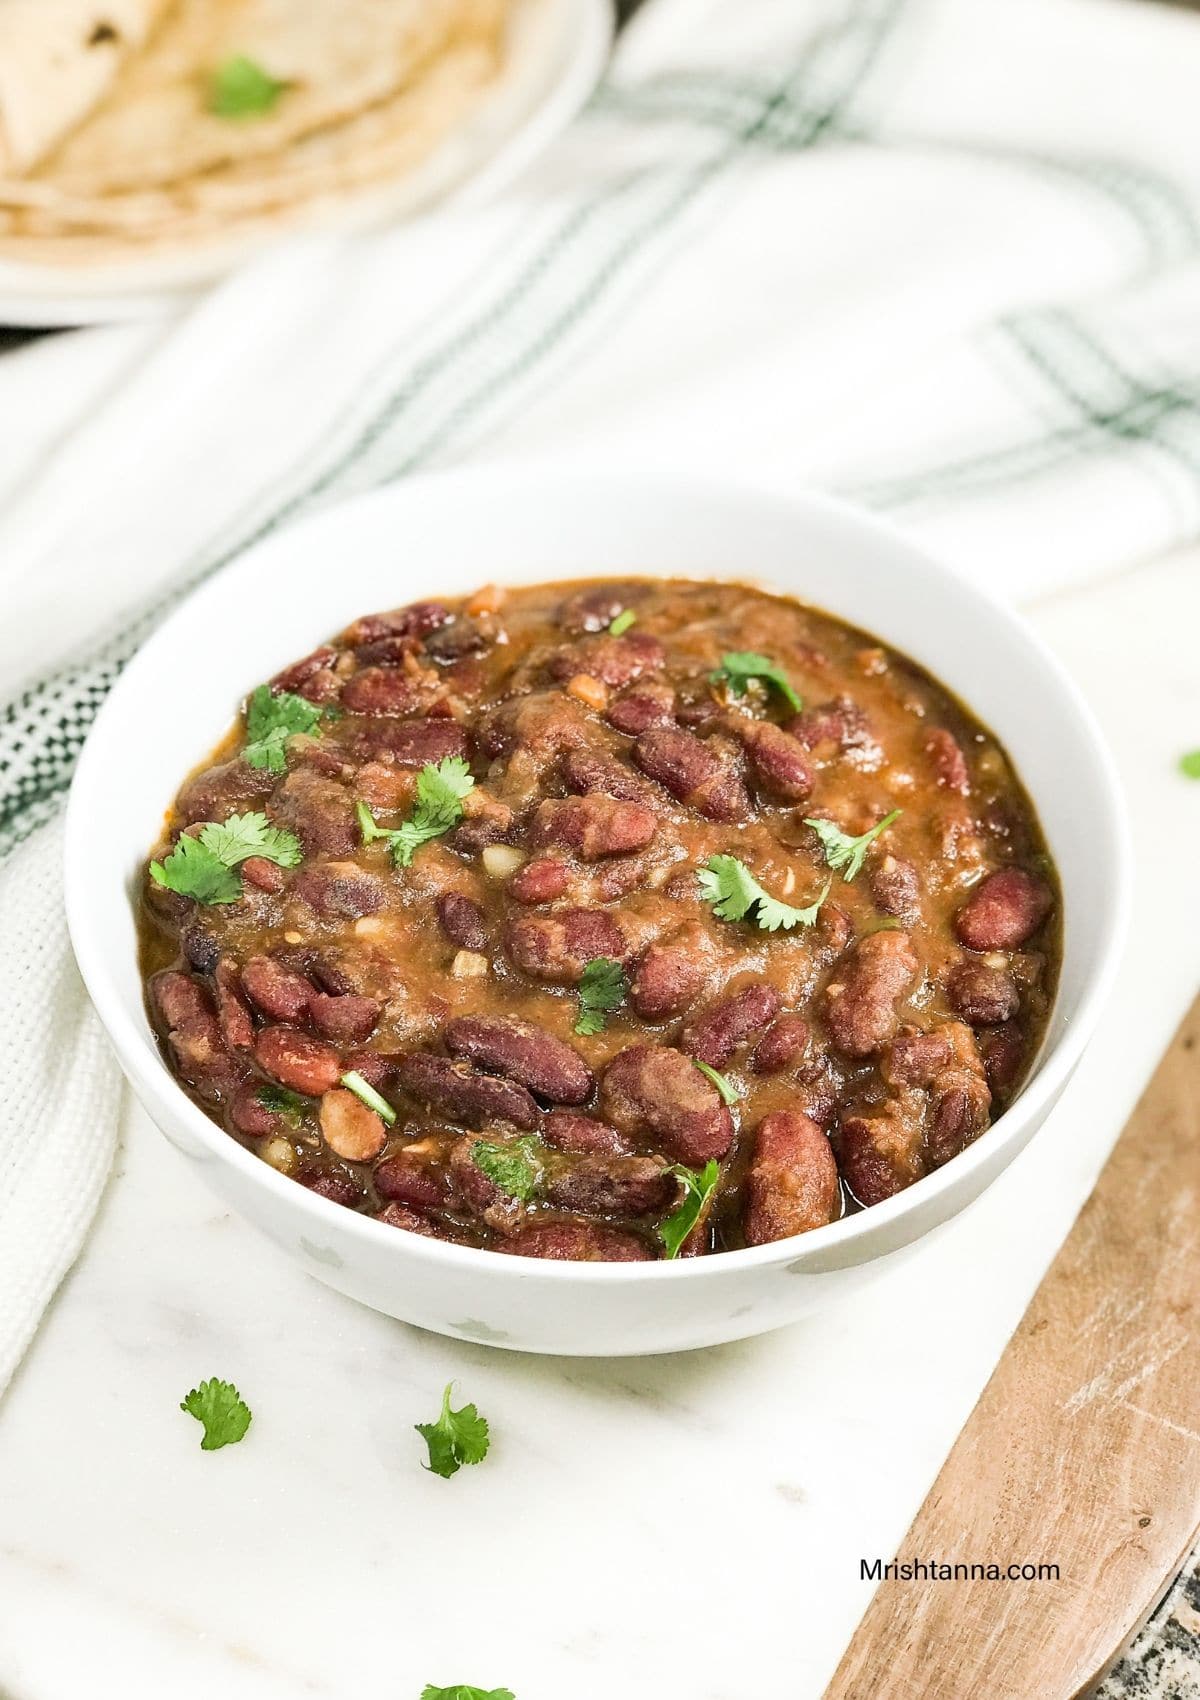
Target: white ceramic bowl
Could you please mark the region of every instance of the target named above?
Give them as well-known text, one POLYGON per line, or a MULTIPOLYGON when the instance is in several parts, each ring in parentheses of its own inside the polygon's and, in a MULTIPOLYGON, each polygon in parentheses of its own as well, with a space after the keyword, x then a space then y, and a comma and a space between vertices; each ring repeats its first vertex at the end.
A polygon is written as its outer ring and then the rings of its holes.
POLYGON ((1118 955, 1127 904, 1129 861, 1119 794, 1091 716, 1060 668, 1017 618, 882 524, 819 497, 778 497, 697 483, 505 468, 418 478, 347 504, 270 538, 199 590, 144 646, 115 686, 88 739, 73 786, 67 819, 66 884, 69 924, 81 970, 127 1076, 152 1119, 223 1198, 322 1281, 386 1313, 442 1333, 535 1352, 600 1355, 681 1350, 746 1336, 786 1323, 887 1266, 888 1258, 971 1203, 1025 1145, 1063 1089, 1093 1028, 1118 955), (401 1232, 332 1204, 272 1170, 212 1123, 169 1076, 146 1020, 137 965, 134 898, 144 858, 181 779, 222 734, 247 689, 363 612, 496 581, 515 584, 611 573, 749 578, 854 622, 924 664, 1000 735, 1035 800, 1065 891, 1065 958, 1049 1032, 1035 1071, 1017 1100, 968 1151, 903 1193, 865 1212, 791 1240, 691 1261, 609 1265, 548 1263, 455 1246, 401 1232))

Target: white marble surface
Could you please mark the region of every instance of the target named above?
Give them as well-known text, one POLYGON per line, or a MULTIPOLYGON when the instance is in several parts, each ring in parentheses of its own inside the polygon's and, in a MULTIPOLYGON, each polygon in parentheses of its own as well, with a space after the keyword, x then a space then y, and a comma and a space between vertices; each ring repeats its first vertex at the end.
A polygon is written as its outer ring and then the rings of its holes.
POLYGON ((1130 791, 1141 874, 1128 964, 1100 1036, 1035 1144, 974 1209, 856 1303, 770 1337, 684 1357, 600 1362, 521 1358, 439 1339, 363 1310, 311 1281, 203 1194, 139 1111, 128 1113, 118 1168, 92 1238, 0 1410, 0 1692, 6 1700, 213 1700, 417 1700, 425 1682, 509 1686, 520 1700, 744 1699, 767 1691, 816 1700, 868 1598, 858 1558, 891 1555, 1200 978, 1200 787, 1176 776, 1177 753, 1200 744, 1200 553, 1194 552, 1032 611, 1102 716, 1130 791), (432 1418, 448 1377, 490 1417, 495 1441, 486 1464, 444 1482, 423 1472, 413 1422, 432 1418), (179 1398, 212 1373, 237 1381, 256 1414, 243 1444, 206 1455, 179 1398))

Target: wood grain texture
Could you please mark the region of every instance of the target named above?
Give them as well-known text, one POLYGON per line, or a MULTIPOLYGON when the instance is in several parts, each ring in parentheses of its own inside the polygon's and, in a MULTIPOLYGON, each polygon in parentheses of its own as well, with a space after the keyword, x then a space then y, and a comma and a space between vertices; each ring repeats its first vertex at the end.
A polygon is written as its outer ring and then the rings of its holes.
POLYGON ((1198 999, 1161 1064, 1067 1240, 1045 1278, 897 1554, 898 1558, 1001 1564, 1047 1561, 1060 1565, 1059 1581, 882 1581, 826 1693, 825 1700, 930 1700, 1072 1700, 1088 1691, 1148 1614, 1200 1528, 1200 1024, 1198 999))

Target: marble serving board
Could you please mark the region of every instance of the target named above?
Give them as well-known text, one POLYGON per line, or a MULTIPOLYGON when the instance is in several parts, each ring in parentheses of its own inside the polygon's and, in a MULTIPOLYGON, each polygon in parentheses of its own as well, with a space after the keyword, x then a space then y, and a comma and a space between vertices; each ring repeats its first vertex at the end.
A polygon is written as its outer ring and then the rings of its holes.
POLYGON ((306 1700, 418 1700, 425 1683, 506 1686, 521 1700, 744 1700, 758 1692, 818 1700, 873 1591, 859 1565, 894 1553, 1193 994, 1200 974, 1200 787, 1178 777, 1177 754, 1200 743, 1200 553, 1193 552, 1030 610, 1101 716, 1130 794, 1139 870, 1128 958, 1101 1032, 1044 1131, 982 1200, 851 1303, 772 1336, 686 1356, 612 1362, 524 1358, 426 1335, 354 1305, 302 1275, 201 1189, 138 1110, 127 1111, 118 1165, 93 1234, 0 1409, 0 1692, 6 1700, 306 1700), (448 1378, 490 1418, 495 1442, 486 1463, 445 1482, 423 1471, 414 1422, 431 1419, 448 1378), (179 1399, 209 1374, 236 1380, 255 1412, 242 1444, 206 1455, 179 1399))

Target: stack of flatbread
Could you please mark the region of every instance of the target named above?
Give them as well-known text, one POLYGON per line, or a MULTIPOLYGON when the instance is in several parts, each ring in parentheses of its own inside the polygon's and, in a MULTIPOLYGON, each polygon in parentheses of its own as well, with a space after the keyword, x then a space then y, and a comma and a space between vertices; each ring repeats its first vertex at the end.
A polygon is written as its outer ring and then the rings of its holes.
POLYGON ((291 221, 352 191, 388 182, 420 165, 464 117, 501 64, 508 0, 0 0, 0 259, 100 261, 132 252, 158 251, 291 221))

